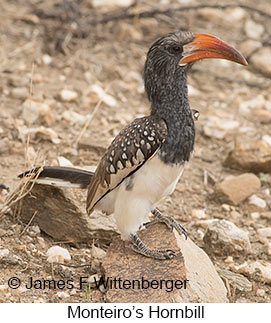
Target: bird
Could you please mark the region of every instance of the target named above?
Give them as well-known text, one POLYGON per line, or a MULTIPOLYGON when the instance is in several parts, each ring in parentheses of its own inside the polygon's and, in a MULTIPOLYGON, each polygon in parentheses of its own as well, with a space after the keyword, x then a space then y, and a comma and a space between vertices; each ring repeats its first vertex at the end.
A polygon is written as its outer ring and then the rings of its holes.
MULTIPOLYGON (((150 111, 148 115, 136 119, 126 126, 114 139, 100 160, 94 172, 68 167, 54 167, 46 166, 40 172, 37 183, 50 185, 79 187, 87 189, 87 198, 86 209, 89 216, 95 209, 101 210, 107 214, 114 214, 117 226, 123 240, 128 240, 134 251, 147 257, 161 260, 172 259, 176 254, 175 250, 169 249, 151 249, 138 237, 138 231, 148 222, 151 213, 154 217, 153 222, 164 222, 171 230, 176 229, 178 233, 183 234, 187 237, 186 230, 171 216, 162 214, 157 207, 158 203, 164 198, 172 193, 193 153, 195 137, 195 129, 194 122, 199 117, 199 112, 190 108, 188 95, 187 74, 196 61, 212 58, 225 59, 246 66, 247 62, 243 55, 233 47, 217 37, 207 34, 199 34, 188 31, 175 31, 161 37, 155 41, 147 52, 143 75, 145 89, 150 105, 150 111)), ((39 168, 18 175, 22 177, 38 173, 39 168)))

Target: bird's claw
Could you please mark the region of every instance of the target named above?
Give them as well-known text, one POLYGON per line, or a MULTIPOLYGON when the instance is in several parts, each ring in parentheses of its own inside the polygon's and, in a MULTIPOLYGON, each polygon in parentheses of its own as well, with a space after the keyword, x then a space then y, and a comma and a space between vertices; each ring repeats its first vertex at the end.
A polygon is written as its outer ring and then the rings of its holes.
POLYGON ((147 257, 153 258, 161 260, 172 259, 176 254, 174 250, 170 249, 151 249, 146 246, 136 234, 132 234, 134 235, 131 235, 132 249, 136 252, 141 254, 147 257))
POLYGON ((165 216, 160 213, 161 212, 156 209, 155 208, 152 212, 155 216, 154 220, 150 223, 155 223, 160 222, 165 223, 167 226, 171 231, 175 228, 177 232, 181 235, 183 234, 185 237, 186 240, 187 238, 187 233, 184 227, 177 221, 172 217, 170 216, 165 216))

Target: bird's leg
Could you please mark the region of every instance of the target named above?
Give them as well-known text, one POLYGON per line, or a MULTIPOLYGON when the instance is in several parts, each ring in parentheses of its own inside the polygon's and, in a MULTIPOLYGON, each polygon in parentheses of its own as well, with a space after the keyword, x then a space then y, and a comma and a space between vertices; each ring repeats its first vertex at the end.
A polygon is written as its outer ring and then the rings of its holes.
POLYGON ((165 223, 170 230, 172 230, 175 228, 177 232, 181 235, 183 234, 185 237, 186 240, 187 238, 187 233, 184 227, 179 223, 174 218, 170 216, 166 216, 162 214, 159 210, 155 208, 155 209, 152 210, 152 213, 155 217, 153 221, 151 221, 151 223, 155 223, 160 222, 165 223))
POLYGON ((171 249, 151 249, 146 246, 138 236, 137 234, 131 234, 132 249, 136 252, 141 254, 147 257, 158 259, 160 260, 169 259, 173 258, 175 255, 175 251, 171 249))

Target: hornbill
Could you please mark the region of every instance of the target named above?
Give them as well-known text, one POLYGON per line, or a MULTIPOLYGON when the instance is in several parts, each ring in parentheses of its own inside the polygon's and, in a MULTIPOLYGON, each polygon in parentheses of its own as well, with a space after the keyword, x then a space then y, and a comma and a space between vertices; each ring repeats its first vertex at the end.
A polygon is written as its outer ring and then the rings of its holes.
MULTIPOLYGON (((173 192, 193 151, 195 135, 194 122, 197 118, 189 105, 187 82, 187 74, 195 61, 210 58, 219 58, 229 60, 243 65, 247 65, 245 58, 235 49, 223 41, 211 35, 179 31, 170 33, 160 38, 153 43, 148 52, 144 68, 144 78, 145 90, 150 103, 150 115, 136 119, 128 125, 116 136, 100 161, 94 173, 79 169, 63 167, 44 167, 39 176, 37 183, 88 188, 86 209, 89 215, 95 209, 99 209, 109 214, 114 213, 116 223, 122 238, 131 242, 133 250, 146 256, 158 259, 171 259, 175 254, 174 250, 168 249, 149 249, 138 236, 137 232, 142 225, 149 221, 150 212, 155 216, 154 221, 163 222, 170 228, 175 229, 186 236, 186 231, 174 218, 161 214, 156 207, 160 200, 173 192)), ((19 175, 21 177, 37 172, 38 168, 19 175)))

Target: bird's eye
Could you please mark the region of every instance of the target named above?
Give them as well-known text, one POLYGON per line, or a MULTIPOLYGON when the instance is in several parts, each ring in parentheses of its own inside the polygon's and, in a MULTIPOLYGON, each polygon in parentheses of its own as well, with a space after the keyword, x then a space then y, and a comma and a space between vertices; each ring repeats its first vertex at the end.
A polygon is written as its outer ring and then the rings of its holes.
POLYGON ((171 52, 169 53, 176 54, 181 54, 183 50, 181 46, 177 45, 173 45, 175 46, 170 47, 169 51, 171 52))

